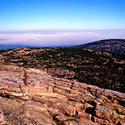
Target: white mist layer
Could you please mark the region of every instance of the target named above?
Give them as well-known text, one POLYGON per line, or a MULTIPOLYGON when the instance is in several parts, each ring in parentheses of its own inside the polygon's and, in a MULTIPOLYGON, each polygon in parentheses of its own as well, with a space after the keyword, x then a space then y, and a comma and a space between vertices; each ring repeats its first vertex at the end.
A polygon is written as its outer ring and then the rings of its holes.
POLYGON ((0 44, 16 44, 41 46, 60 46, 77 45, 82 44, 95 41, 97 40, 108 39, 125 39, 125 30, 75 30, 77 31, 73 30, 55 30, 51 31, 47 30, 42 30, 40 31, 16 31, 10 32, 12 31, 6 32, 0 32, 0 44))

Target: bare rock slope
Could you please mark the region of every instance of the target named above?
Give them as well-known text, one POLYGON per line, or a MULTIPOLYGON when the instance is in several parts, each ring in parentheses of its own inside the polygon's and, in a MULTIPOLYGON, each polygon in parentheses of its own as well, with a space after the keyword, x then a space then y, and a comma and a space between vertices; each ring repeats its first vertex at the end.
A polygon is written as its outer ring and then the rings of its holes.
POLYGON ((57 78, 50 76, 45 72, 38 70, 30 68, 26 68, 15 66, 4 65, 0 65, 0 124, 7 125, 101 125, 99 124, 106 125, 125 125, 125 94, 118 92, 110 90, 102 89, 98 87, 65 79, 57 78))

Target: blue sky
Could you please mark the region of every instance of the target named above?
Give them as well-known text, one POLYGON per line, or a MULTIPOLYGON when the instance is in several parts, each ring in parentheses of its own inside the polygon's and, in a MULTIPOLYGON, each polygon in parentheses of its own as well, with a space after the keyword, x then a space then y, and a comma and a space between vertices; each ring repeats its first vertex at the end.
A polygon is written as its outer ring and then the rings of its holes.
POLYGON ((0 30, 31 30, 50 29, 125 29, 125 0, 0 0, 0 30))

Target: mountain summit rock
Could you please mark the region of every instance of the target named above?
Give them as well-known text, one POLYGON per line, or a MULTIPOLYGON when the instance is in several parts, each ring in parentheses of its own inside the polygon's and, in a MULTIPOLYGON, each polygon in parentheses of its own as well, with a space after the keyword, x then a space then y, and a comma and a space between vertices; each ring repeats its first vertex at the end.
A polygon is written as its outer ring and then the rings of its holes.
POLYGON ((74 81, 60 78, 56 78, 49 75, 45 72, 41 70, 31 68, 27 68, 9 65, 5 65, 1 64, 0 67, 0 124, 11 125, 19 125, 17 124, 26 125, 72 125, 98 125, 102 124, 109 125, 125 125, 125 94, 118 92, 110 90, 104 89, 91 85, 87 85, 87 84, 74 81))

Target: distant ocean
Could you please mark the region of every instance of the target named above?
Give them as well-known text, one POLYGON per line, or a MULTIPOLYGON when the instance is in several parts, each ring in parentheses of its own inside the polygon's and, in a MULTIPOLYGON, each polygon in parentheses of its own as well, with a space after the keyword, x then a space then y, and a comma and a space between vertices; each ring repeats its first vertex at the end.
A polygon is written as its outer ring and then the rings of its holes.
POLYGON ((50 47, 71 47, 73 45, 65 45, 63 46, 64 45, 60 46, 43 46, 39 45, 41 46, 35 45, 23 45, 19 44, 15 45, 17 44, 13 45, 14 44, 10 45, 12 44, 8 45, 2 45, 4 44, 0 45, 0 49, 8 49, 21 48, 26 48, 24 47, 33 48, 37 48, 50 47))
POLYGON ((17 48, 21 48, 25 47, 25 46, 17 44, 18 45, 2 45, 4 44, 0 45, 0 49, 8 49, 17 48))

